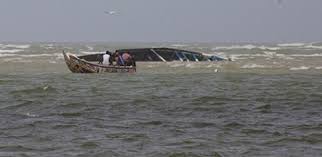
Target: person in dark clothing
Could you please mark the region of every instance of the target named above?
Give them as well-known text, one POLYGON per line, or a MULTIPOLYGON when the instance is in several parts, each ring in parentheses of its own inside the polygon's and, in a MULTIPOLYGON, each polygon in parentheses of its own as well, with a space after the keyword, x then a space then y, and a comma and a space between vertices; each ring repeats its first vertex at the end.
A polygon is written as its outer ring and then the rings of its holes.
POLYGON ((136 64, 135 55, 131 55, 132 58, 131 63, 132 61, 132 66, 136 67, 136 64))
POLYGON ((121 54, 118 52, 117 53, 116 51, 115 56, 116 65, 122 66, 126 66, 125 65, 124 59, 123 59, 121 54))
POLYGON ((113 53, 112 53, 108 51, 106 51, 106 55, 107 54, 111 56, 108 58, 109 65, 113 65, 113 53))

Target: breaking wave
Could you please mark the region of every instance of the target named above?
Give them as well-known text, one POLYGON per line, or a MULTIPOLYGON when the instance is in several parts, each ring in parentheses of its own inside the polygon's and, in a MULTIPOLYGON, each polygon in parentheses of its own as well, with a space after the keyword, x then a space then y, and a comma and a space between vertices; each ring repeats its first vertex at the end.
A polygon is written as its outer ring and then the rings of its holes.
POLYGON ((10 48, 25 49, 30 48, 30 45, 23 45, 9 44, 6 45, 0 44, 0 47, 3 48, 10 48))
POLYGON ((0 57, 8 57, 17 56, 17 54, 1 54, 0 52, 0 57))
POLYGON ((22 58, 7 58, 2 60, 5 62, 10 62, 25 63, 32 63, 32 61, 30 60, 26 60, 22 58))
POLYGON ((267 66, 255 64, 247 64, 245 65, 244 65, 240 68, 245 69, 259 68, 270 68, 267 66))
POLYGON ((91 46, 86 46, 89 51, 93 51, 95 49, 91 46))
POLYGON ((291 48, 292 49, 296 48, 299 49, 322 49, 322 46, 318 45, 316 45, 313 43, 287 43, 283 44, 278 44, 275 46, 267 46, 263 45, 259 46, 249 44, 247 45, 241 45, 223 46, 218 46, 211 49, 212 50, 214 51, 219 50, 243 50, 241 49, 247 50, 251 50, 256 49, 270 51, 277 51, 283 49, 291 48))
POLYGON ((255 48, 258 46, 252 45, 235 45, 231 46, 219 46, 211 49, 214 50, 227 50, 242 49, 246 49, 250 50, 255 48))
POLYGON ((235 45, 231 46, 219 46, 211 49, 215 51, 216 50, 233 50, 244 49, 249 50, 256 49, 265 50, 276 51, 282 49, 279 47, 273 47, 267 46, 261 45, 263 46, 247 45, 235 45))
POLYGON ((24 55, 20 55, 18 56, 25 57, 62 57, 64 56, 60 53, 54 53, 52 54, 36 54, 24 55))
POLYGON ((293 54, 289 56, 298 57, 322 57, 322 54, 316 54, 318 53, 314 54, 293 54))
POLYGON ((93 51, 82 51, 79 53, 86 54, 92 54, 103 53, 105 52, 101 52, 95 51, 97 52, 93 51))
POLYGON ((46 44, 44 45, 40 45, 40 47, 47 49, 52 49, 56 46, 53 44, 46 44))
POLYGON ((282 49, 279 47, 272 47, 262 46, 257 47, 262 50, 267 50, 276 51, 282 49))
POLYGON ((290 47, 306 49, 322 49, 322 46, 313 45, 315 44, 313 43, 287 43, 289 44, 285 43, 287 44, 278 44, 279 47, 290 47))
POLYGON ((263 53, 268 56, 271 57, 273 57, 277 55, 277 53, 276 52, 268 51, 264 51, 263 53))
POLYGON ((252 54, 248 53, 244 54, 231 54, 230 57, 233 58, 235 59, 233 60, 246 59, 259 57, 276 58, 290 60, 295 58, 292 57, 322 57, 322 53, 308 54, 291 54, 285 55, 287 54, 282 54, 272 51, 263 51, 263 53, 252 54))
POLYGON ((264 51, 263 53, 257 54, 232 54, 231 56, 238 59, 238 58, 243 57, 251 58, 258 57, 270 57, 268 58, 277 57, 285 57, 285 55, 283 54, 277 54, 276 52, 268 51, 264 51))
POLYGON ((284 43, 282 44, 278 44, 279 47, 302 47, 307 44, 305 43, 284 43))
POLYGON ((322 46, 315 46, 311 44, 310 45, 306 45, 305 48, 316 49, 322 49, 322 46))
POLYGON ((2 50, 0 49, 0 53, 14 53, 21 52, 24 50, 18 49, 4 50, 2 50))
POLYGON ((307 70, 311 68, 306 66, 305 66, 302 66, 298 67, 293 67, 289 69, 294 71, 298 70, 307 70))
POLYGON ((5 54, 1 54, 0 52, 0 58, 3 57, 16 57, 29 58, 44 57, 56 57, 58 59, 63 59, 63 55, 61 53, 45 54, 11 54, 13 53, 5 54))
POLYGON ((173 44, 169 46, 176 47, 187 47, 189 45, 181 44, 173 44))

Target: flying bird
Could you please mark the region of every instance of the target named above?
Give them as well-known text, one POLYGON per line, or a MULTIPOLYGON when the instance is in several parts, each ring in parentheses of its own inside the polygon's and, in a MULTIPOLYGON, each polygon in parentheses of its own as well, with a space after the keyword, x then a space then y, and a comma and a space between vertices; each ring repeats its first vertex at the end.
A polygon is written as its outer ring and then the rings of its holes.
POLYGON ((115 11, 104 11, 105 14, 112 15, 116 15, 118 13, 115 11))

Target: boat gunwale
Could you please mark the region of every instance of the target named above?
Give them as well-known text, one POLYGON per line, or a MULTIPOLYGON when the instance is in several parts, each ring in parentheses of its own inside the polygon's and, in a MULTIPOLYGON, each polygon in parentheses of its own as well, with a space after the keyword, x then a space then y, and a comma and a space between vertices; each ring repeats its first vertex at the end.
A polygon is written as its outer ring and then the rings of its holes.
POLYGON ((131 66, 124 66, 112 65, 108 65, 100 64, 92 63, 83 59, 81 59, 77 56, 67 54, 65 54, 71 58, 73 58, 79 61, 84 62, 87 64, 90 64, 88 65, 104 68, 108 68, 123 69, 132 69, 137 67, 131 66))

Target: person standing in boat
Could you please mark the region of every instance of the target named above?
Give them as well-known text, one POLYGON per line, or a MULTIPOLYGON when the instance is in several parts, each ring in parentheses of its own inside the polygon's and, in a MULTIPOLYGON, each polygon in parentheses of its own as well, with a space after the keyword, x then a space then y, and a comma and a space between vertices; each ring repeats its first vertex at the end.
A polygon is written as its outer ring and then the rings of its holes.
POLYGON ((108 51, 105 52, 107 53, 103 55, 103 64, 110 65, 112 65, 111 53, 108 51))
POLYGON ((123 59, 125 60, 126 66, 136 66, 135 56, 129 52, 123 54, 123 59))
POLYGON ((132 57, 131 56, 128 52, 126 52, 122 54, 122 58, 124 62, 125 67, 126 66, 130 66, 131 64, 132 57))
POLYGON ((118 52, 116 52, 115 55, 115 60, 117 65, 121 66, 125 66, 125 62, 122 56, 124 56, 118 52))
POLYGON ((134 61, 134 57, 133 54, 132 56, 130 52, 126 52, 122 54, 122 58, 124 62, 125 66, 136 66, 135 59, 134 61))
POLYGON ((134 67, 136 67, 136 63, 135 56, 134 54, 131 54, 131 65, 134 67))
POLYGON ((135 66, 135 61, 132 55, 131 56, 129 52, 125 52, 121 54, 118 52, 116 52, 115 55, 115 60, 117 65, 122 66, 135 66))

